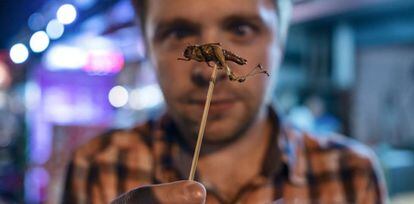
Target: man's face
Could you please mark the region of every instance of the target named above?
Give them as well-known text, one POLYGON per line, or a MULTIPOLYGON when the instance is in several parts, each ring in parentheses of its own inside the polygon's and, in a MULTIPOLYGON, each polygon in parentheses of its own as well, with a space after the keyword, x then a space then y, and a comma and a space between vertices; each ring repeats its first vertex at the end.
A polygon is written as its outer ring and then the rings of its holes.
MULTIPOLYGON (((156 70, 157 76, 167 104, 169 113, 178 124, 181 130, 188 134, 196 136, 200 123, 208 88, 208 83, 212 70, 207 64, 194 61, 178 61, 177 57, 182 57, 184 49, 189 45, 220 42, 222 47, 248 60, 248 65, 241 66, 231 62, 227 62, 236 75, 245 75, 259 63, 269 71, 270 75, 275 75, 280 59, 281 52, 277 34, 277 18, 275 6, 272 0, 167 0, 150 0, 145 25, 149 49, 149 55, 156 70)), ((232 82, 227 79, 223 70, 219 70, 218 78, 214 91, 205 132, 206 142, 220 142, 234 139, 255 122, 266 105, 270 78, 264 75, 258 75, 248 78, 244 83, 232 82)))

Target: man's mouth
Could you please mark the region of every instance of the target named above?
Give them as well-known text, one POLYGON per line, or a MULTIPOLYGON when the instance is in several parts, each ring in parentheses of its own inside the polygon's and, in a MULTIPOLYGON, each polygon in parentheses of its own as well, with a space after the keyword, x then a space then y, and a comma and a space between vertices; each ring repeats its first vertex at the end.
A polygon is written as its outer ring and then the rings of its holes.
MULTIPOLYGON (((210 104, 210 108, 209 112, 217 113, 228 110, 233 107, 237 100, 228 98, 229 99, 215 99, 213 98, 210 104)), ((188 102, 189 105, 193 105, 197 107, 198 109, 203 110, 206 102, 206 99, 190 99, 188 102)))

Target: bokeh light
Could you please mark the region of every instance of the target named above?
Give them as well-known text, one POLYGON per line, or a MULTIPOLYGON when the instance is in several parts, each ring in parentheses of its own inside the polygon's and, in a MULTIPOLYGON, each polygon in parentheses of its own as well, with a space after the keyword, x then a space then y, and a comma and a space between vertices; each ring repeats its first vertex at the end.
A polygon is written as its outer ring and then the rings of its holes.
POLYGON ((80 48, 74 46, 60 45, 56 45, 51 47, 50 48, 47 52, 44 59, 47 66, 46 68, 49 70, 55 71, 60 70, 76 70, 80 69, 87 64, 88 57, 86 52, 80 48))
POLYGON ((27 48, 24 44, 20 43, 18 43, 11 47, 10 52, 9 54, 11 59, 14 63, 18 64, 22 63, 26 61, 29 55, 28 49, 27 48))
POLYGON ((48 46, 50 41, 48 35, 43 31, 39 31, 35 33, 34 33, 30 39, 30 47, 32 51, 37 53, 40 52, 44 51, 48 46))
POLYGON ((121 107, 127 104, 128 102, 128 98, 129 98, 127 89, 125 87, 121 86, 118 85, 118 86, 113 87, 110 91, 108 95, 108 98, 111 105, 117 108, 121 107))
POLYGON ((63 4, 58 10, 56 16, 57 16, 57 20, 61 23, 66 25, 69 24, 70 24, 75 21, 76 17, 77 17, 77 13, 76 9, 73 5, 69 4, 63 4))
POLYGON ((139 110, 147 109, 156 107, 157 106, 162 104, 164 100, 162 93, 159 86, 156 84, 152 84, 154 85, 150 85, 132 90, 130 96, 129 105, 132 109, 139 110))
POLYGON ((45 19, 43 15, 39 13, 34 13, 29 17, 28 22, 28 24, 29 28, 33 31, 38 31, 42 29, 45 25, 46 23, 45 19))
POLYGON ((47 24, 46 31, 49 37, 49 38, 54 40, 59 38, 63 35, 64 31, 64 25, 60 23, 57 19, 53 19, 47 24))

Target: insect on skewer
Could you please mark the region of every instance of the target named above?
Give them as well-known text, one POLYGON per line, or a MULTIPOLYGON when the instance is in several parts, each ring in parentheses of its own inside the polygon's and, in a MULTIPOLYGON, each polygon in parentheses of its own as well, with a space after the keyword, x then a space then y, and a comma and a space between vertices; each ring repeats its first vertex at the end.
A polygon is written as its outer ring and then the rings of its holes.
POLYGON ((269 76, 268 72, 262 68, 263 67, 259 64, 252 70, 247 74, 243 76, 236 76, 227 64, 226 61, 232 61, 240 65, 245 65, 247 62, 247 60, 229 51, 222 48, 220 43, 207 43, 209 44, 197 45, 188 45, 183 54, 185 58, 178 58, 178 60, 190 61, 192 59, 199 62, 205 62, 209 66, 214 68, 210 79, 208 91, 203 113, 197 140, 192 162, 191 168, 188 180, 194 180, 197 165, 202 142, 206 124, 209 109, 212 97, 214 87, 216 80, 217 73, 219 69, 224 69, 230 81, 237 81, 241 83, 245 81, 247 77, 262 73, 269 76), (209 65, 212 60, 214 64, 213 66, 209 65))

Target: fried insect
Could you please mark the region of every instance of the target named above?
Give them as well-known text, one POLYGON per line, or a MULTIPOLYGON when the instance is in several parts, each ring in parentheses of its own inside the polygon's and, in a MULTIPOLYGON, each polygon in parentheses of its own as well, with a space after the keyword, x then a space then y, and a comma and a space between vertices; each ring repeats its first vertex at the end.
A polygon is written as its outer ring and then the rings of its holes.
POLYGON ((233 81, 244 82, 247 77, 255 75, 261 73, 265 74, 269 76, 268 72, 259 64, 247 74, 243 76, 236 76, 229 67, 225 61, 231 61, 237 64, 241 65, 245 65, 247 62, 247 60, 227 50, 222 48, 220 43, 207 43, 209 44, 197 45, 189 45, 184 51, 183 56, 186 58, 178 58, 178 60, 182 60, 187 61, 194 60, 200 62, 206 62, 208 66, 212 67, 210 62, 214 62, 218 66, 219 70, 224 68, 229 79, 229 80, 233 81))

